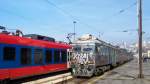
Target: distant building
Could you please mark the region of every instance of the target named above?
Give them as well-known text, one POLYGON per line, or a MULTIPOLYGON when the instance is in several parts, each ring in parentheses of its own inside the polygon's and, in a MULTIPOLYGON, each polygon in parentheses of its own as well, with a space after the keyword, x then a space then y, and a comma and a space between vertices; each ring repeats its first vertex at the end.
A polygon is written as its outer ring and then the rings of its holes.
MULTIPOLYGON (((142 53, 143 57, 150 57, 150 41, 143 41, 143 48, 142 53)), ((136 55, 134 56, 138 58, 138 43, 133 43, 135 44, 130 45, 129 50, 130 50, 136 55)))
POLYGON ((150 58, 150 50, 147 51, 148 55, 148 58, 150 58))

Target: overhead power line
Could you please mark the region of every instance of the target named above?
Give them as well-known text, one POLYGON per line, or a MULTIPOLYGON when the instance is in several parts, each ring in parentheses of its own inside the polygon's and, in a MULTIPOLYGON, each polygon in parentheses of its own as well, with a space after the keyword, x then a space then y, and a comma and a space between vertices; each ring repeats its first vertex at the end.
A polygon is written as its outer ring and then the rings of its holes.
POLYGON ((71 18, 72 21, 76 21, 81 24, 84 25, 89 28, 93 30, 93 28, 96 28, 92 26, 87 23, 84 22, 79 19, 67 11, 59 7, 54 3, 49 0, 44 0, 45 2, 52 6, 56 8, 66 15, 71 18))
POLYGON ((62 12, 66 15, 69 16, 73 21, 75 19, 74 16, 65 10, 59 7, 54 3, 48 0, 44 0, 45 2, 52 6, 56 8, 62 12))
MULTIPOLYGON (((64 14, 71 18, 72 21, 76 21, 81 24, 84 25, 89 28, 93 30, 93 29, 97 29, 96 28, 90 25, 89 24, 82 21, 67 11, 59 7, 54 3, 49 0, 44 0, 45 2, 54 7, 60 11, 64 14)), ((136 6, 137 2, 134 2, 134 3, 130 5, 126 8, 122 9, 108 18, 104 19, 104 21, 106 21, 112 19, 112 18, 117 16, 118 15, 123 13, 133 7, 136 6)), ((97 31, 99 31, 98 29, 97 31)))
POLYGON ((127 10, 128 10, 133 7, 136 6, 137 2, 136 2, 132 4, 128 7, 124 9, 122 9, 117 13, 120 14, 126 11, 127 10))
POLYGON ((106 21, 110 20, 115 17, 125 12, 131 8, 137 5, 137 1, 135 2, 127 7, 127 8, 122 9, 115 13, 109 17, 102 20, 102 21, 106 21))

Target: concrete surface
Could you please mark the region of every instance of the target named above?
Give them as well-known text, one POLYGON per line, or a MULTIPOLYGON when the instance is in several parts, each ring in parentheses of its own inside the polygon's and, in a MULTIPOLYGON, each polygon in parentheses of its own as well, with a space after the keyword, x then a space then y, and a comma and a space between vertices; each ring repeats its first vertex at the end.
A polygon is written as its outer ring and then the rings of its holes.
POLYGON ((139 68, 138 61, 139 60, 135 59, 131 61, 118 67, 114 69, 104 73, 104 75, 96 77, 93 77, 89 79, 85 78, 87 79, 80 78, 72 80, 67 82, 67 84, 150 84, 150 59, 148 62, 144 62, 143 65, 143 69, 144 77, 143 79, 139 79, 138 76, 139 71, 138 66, 139 68))
POLYGON ((143 65, 143 69, 144 77, 143 79, 139 79, 138 76, 139 71, 137 70, 139 70, 138 67, 138 62, 137 59, 134 60, 119 67, 111 71, 106 72, 102 77, 98 77, 94 79, 96 80, 92 80, 86 83, 91 84, 150 84, 150 62, 144 62, 143 65))

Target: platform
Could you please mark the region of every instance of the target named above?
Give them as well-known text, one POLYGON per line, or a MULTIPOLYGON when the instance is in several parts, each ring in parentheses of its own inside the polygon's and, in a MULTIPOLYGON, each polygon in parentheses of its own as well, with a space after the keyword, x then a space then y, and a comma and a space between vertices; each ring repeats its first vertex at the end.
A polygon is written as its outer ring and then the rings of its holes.
POLYGON ((138 68, 138 63, 137 59, 136 59, 132 61, 112 70, 107 72, 103 75, 99 77, 95 77, 95 78, 90 80, 86 82, 83 83, 87 84, 85 83, 92 84, 150 84, 150 62, 144 62, 143 65, 143 69, 144 77, 143 79, 139 79, 138 76, 139 69, 138 68))

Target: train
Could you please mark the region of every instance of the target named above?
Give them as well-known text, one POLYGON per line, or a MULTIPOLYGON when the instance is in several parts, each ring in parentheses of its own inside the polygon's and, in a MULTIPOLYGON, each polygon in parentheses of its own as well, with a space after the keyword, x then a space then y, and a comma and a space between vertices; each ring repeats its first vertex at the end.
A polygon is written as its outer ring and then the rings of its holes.
POLYGON ((19 79, 22 78, 39 75, 56 72, 67 70, 71 70, 73 76, 79 76, 90 77, 93 75, 99 75, 105 71, 106 70, 123 63, 129 61, 133 59, 132 53, 128 52, 126 49, 122 49, 116 46, 114 46, 99 39, 89 34, 82 37, 78 39, 70 44, 62 42, 56 42, 54 38, 36 34, 32 34, 24 35, 20 30, 16 30, 16 32, 8 32, 5 28, 0 26, 0 29, 2 29, 2 32, 0 32, 0 83, 4 83, 9 80, 19 79))
POLYGON ((70 65, 72 69, 72 73, 74 77, 79 77, 77 76, 86 77, 90 77, 94 75, 97 76, 103 74, 105 71, 110 69, 116 66, 124 63, 129 61, 133 59, 133 53, 130 52, 125 49, 121 48, 117 47, 119 46, 114 46, 109 43, 107 43, 97 38, 90 34, 86 34, 77 39, 76 41, 71 44, 73 47, 71 59, 71 65, 70 65))
POLYGON ((1 83, 4 81, 18 79, 31 76, 39 75, 43 74, 56 72, 59 71, 68 70, 68 61, 67 63, 68 55, 68 49, 71 49, 72 47, 72 46, 66 43, 58 42, 56 42, 54 38, 44 36, 35 34, 22 35, 22 34, 23 33, 18 30, 14 33, 3 30, 4 31, 0 32, 0 79, 1 83))

